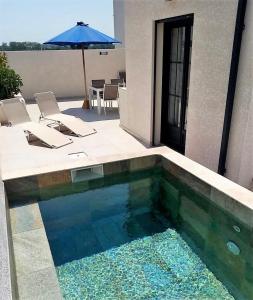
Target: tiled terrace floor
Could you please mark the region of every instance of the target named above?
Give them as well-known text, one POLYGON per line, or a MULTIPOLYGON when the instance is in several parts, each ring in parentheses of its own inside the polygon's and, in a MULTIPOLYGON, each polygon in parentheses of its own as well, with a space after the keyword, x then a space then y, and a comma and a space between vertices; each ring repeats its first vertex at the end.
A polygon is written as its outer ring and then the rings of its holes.
MULTIPOLYGON (((15 128, 7 133, 7 128, 0 127, 0 139, 1 143, 0 150, 0 162, 2 173, 2 178, 5 179, 15 178, 38 173, 42 173, 71 167, 80 166, 88 161, 96 163, 98 158, 146 151, 146 147, 136 139, 125 131, 119 127, 119 117, 118 110, 115 108, 108 110, 106 117, 103 112, 98 116, 96 108, 92 110, 85 110, 81 109, 82 103, 81 99, 80 100, 66 101, 59 102, 60 108, 64 113, 80 117, 87 122, 91 126, 97 130, 97 133, 83 138, 72 137, 73 143, 58 149, 51 149, 46 147, 40 146, 29 145, 20 133, 15 128), (70 157, 69 153, 76 153, 78 152, 85 152, 86 156, 81 158, 76 158, 70 157)), ((29 114, 34 121, 38 121, 39 115, 39 110, 36 104, 28 104, 27 107, 29 114)))

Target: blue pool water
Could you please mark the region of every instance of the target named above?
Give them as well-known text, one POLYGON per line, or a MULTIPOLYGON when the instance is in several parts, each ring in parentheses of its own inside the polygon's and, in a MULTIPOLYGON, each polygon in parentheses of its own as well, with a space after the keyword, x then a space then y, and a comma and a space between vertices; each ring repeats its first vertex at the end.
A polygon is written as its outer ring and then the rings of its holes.
POLYGON ((97 254, 67 263, 57 267, 57 272, 61 288, 66 299, 234 299, 197 256, 175 230, 169 229, 164 232, 152 235, 97 254))
MULTIPOLYGON (((222 212, 201 195, 197 194, 161 169, 153 169, 143 172, 129 173, 83 183, 77 185, 73 184, 42 191, 39 205, 57 272, 62 292, 65 299, 234 299, 235 294, 237 299, 244 299, 236 285, 238 275, 231 269, 228 275, 226 262, 227 258, 233 259, 226 249, 226 242, 224 238, 224 247, 219 245, 220 249, 216 249, 218 232, 217 227, 218 219, 232 219, 222 212), (223 259, 225 265, 219 264, 223 259), (217 262, 217 250, 219 255, 217 262)), ((237 271, 240 262, 237 258, 234 263, 237 271)))

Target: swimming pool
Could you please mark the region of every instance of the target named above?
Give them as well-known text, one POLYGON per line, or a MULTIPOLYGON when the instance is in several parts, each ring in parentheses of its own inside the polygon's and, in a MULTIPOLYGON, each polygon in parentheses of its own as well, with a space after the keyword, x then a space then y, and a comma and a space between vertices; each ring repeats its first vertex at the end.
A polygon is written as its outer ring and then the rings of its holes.
MULTIPOLYGON (((78 182, 71 182, 40 188, 34 194, 24 193, 23 197, 24 201, 36 198, 50 247, 62 294, 65 299, 250 299, 253 294, 252 284, 253 280, 252 246, 249 241, 251 230, 247 225, 210 199, 209 187, 196 180, 189 185, 189 180, 181 180, 171 168, 165 168, 163 164, 156 161, 152 166, 148 165, 144 168, 132 170, 127 167, 128 162, 121 163, 120 171, 115 172, 115 168, 104 166, 104 171, 111 170, 107 174, 78 182)), ((14 204, 17 195, 10 195, 14 204)))

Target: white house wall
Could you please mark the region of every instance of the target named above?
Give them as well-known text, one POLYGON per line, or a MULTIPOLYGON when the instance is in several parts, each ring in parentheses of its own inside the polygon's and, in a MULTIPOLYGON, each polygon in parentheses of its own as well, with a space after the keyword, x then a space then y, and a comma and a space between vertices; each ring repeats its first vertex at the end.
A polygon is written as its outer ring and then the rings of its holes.
POLYGON ((226 166, 227 171, 226 176, 232 180, 244 186, 253 190, 252 177, 253 179, 253 54, 253 40, 252 36, 253 28, 253 2, 248 0, 245 21, 245 28, 243 35, 240 59, 237 82, 236 92, 234 101, 234 105, 230 135, 228 150, 228 154, 226 166))
POLYGON ((153 95, 154 41, 154 21, 187 14, 194 13, 192 61, 191 69, 189 102, 187 119, 186 156, 208 167, 217 172, 224 117, 230 67, 238 0, 213 0, 209 1, 201 0, 174 0, 170 1, 160 0, 126 0, 125 5, 125 33, 126 55, 127 89, 128 100, 131 111, 130 130, 140 136, 147 144, 152 142, 153 113, 152 109, 153 95))
POLYGON ((121 43, 122 44, 117 44, 116 48, 120 47, 124 47, 125 45, 125 13, 124 9, 125 5, 125 1, 123 0, 113 0, 113 4, 114 20, 114 34, 115 38, 119 40, 121 43))

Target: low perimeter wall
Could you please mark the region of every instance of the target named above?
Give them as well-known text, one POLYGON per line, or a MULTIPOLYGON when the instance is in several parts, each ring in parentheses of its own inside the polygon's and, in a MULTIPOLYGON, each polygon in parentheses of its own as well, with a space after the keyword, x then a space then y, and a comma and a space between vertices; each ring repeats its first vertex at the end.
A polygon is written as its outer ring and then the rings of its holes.
MULTIPOLYGON (((83 70, 81 50, 52 50, 48 51, 44 50, 42 51, 7 51, 6 53, 8 57, 9 64, 21 77, 23 81, 22 93, 25 99, 32 99, 34 94, 35 93, 49 90, 54 92, 57 97, 65 97, 84 96, 83 70)), ((125 70, 125 52, 123 48, 117 48, 119 49, 99 50, 85 50, 86 68, 87 84, 89 86, 92 79, 104 79, 109 82, 111 78, 117 78, 118 71, 125 70), (107 51, 109 55, 100 55, 100 51, 107 51)))

